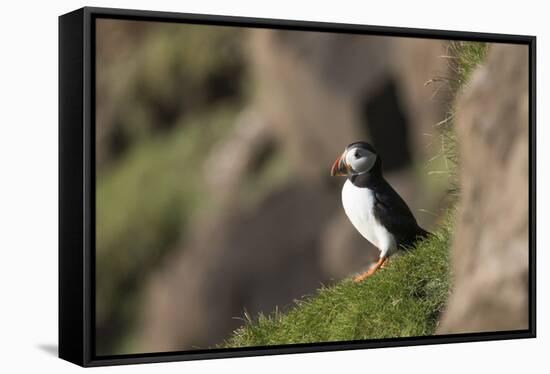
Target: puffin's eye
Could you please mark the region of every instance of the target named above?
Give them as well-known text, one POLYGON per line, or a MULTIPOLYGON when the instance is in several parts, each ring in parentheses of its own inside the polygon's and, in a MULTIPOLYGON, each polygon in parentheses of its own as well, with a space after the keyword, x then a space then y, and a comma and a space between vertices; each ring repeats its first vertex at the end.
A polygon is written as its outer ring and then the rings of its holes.
POLYGON ((360 154, 359 151, 356 151, 354 155, 355 158, 358 159, 362 156, 360 154))

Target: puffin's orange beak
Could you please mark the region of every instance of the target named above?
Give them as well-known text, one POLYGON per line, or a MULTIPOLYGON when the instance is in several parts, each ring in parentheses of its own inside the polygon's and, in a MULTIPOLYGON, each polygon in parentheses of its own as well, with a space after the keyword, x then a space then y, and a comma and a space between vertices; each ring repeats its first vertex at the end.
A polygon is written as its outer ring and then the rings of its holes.
POLYGON ((348 172, 348 170, 347 166, 343 160, 344 160, 344 154, 341 154, 335 161, 332 166, 331 171, 331 176, 347 176, 348 172))

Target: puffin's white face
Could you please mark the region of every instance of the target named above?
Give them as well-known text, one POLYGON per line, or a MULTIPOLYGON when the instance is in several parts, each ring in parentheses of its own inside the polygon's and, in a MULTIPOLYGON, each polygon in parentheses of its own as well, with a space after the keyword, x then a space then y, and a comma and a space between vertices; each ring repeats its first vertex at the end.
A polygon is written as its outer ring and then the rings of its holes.
POLYGON ((345 162, 348 167, 352 169, 350 170, 355 173, 359 173, 368 172, 374 165, 376 161, 377 155, 365 148, 359 147, 349 148, 345 153, 345 162))

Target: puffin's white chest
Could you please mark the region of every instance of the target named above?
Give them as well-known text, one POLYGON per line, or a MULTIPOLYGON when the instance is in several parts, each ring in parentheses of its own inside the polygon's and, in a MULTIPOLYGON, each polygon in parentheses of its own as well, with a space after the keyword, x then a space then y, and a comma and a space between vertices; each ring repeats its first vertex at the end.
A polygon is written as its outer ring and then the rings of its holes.
POLYGON ((373 210, 375 199, 373 191, 367 188, 361 188, 357 187, 348 179, 345 183, 342 190, 342 199, 344 210, 349 219, 358 232, 381 251, 381 256, 389 255, 389 253, 396 249, 396 244, 393 235, 374 217, 373 210))

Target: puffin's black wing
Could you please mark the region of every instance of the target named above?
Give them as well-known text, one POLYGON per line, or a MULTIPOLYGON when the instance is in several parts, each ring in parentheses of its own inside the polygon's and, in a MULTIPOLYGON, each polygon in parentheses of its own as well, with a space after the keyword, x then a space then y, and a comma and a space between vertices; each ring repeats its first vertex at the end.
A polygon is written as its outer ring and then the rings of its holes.
POLYGON ((398 246, 410 246, 418 239, 426 237, 429 233, 418 226, 417 222, 407 205, 397 192, 385 181, 385 182, 374 191, 375 202, 373 212, 375 216, 379 221, 396 239, 398 246))

